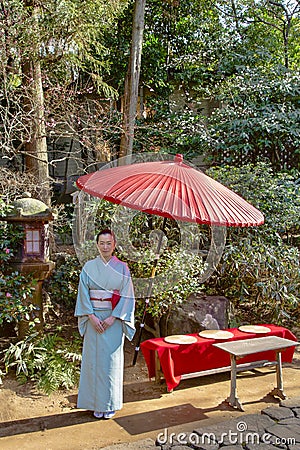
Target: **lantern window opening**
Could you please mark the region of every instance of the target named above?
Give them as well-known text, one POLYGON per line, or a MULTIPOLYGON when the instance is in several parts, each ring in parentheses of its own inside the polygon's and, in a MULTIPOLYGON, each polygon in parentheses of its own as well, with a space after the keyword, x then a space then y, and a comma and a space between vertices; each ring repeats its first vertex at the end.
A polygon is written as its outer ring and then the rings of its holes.
POLYGON ((26 232, 25 244, 25 248, 26 254, 31 255, 39 255, 41 250, 41 239, 40 230, 38 229, 27 229, 26 232))

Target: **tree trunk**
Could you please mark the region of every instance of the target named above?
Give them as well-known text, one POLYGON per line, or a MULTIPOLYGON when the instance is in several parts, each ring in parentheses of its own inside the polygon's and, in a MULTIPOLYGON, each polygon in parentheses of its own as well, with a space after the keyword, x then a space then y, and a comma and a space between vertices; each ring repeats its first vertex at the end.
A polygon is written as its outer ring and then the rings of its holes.
POLYGON ((119 157, 123 159, 119 160, 119 165, 130 164, 133 146, 135 123, 139 88, 139 84, 141 61, 142 46, 143 40, 144 22, 145 8, 146 0, 135 0, 135 7, 133 21, 132 37, 131 50, 128 69, 125 84, 123 115, 123 130, 121 138, 119 157))
MULTIPOLYGON (((32 110, 31 113, 32 114, 31 133, 30 140, 25 145, 25 167, 26 171, 33 173, 36 177, 38 185, 41 187, 41 200, 50 205, 50 190, 47 146, 44 113, 44 98, 43 94, 41 73, 39 61, 34 61, 23 66, 23 76, 30 80, 29 92, 32 110), (30 69, 30 73, 26 72, 30 69)), ((25 108, 28 110, 30 106, 29 101, 25 108)))
MULTIPOLYGON (((38 186, 41 187, 40 199, 50 206, 51 200, 49 173, 46 134, 44 108, 44 98, 42 82, 41 66, 39 58, 39 46, 38 41, 32 44, 36 47, 34 53, 36 57, 26 61, 22 64, 23 80, 23 84, 27 93, 27 98, 25 98, 25 110, 27 111, 30 122, 29 126, 30 130, 30 135, 28 141, 24 146, 25 154, 25 170, 32 173, 36 176, 38 186)), ((28 13, 37 16, 38 13, 37 8, 31 9, 32 5, 31 1, 24 3, 28 8, 28 13)), ((36 29, 38 34, 38 24, 36 20, 36 29)))

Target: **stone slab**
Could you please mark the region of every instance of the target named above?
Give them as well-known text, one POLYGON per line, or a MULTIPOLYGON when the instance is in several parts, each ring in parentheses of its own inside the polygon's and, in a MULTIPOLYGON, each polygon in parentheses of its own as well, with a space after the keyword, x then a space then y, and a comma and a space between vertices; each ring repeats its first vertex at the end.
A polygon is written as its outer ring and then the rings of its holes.
POLYGON ((290 408, 298 408, 300 404, 300 396, 296 397, 290 398, 283 400, 280 401, 280 406, 284 406, 290 408))
POLYGON ((277 424, 268 428, 266 431, 280 440, 279 444, 282 443, 287 446, 289 442, 291 444, 295 439, 295 444, 300 444, 300 433, 296 428, 295 430, 295 425, 283 425, 277 424))
POLYGON ((277 449, 278 450, 278 447, 274 446, 276 445, 260 443, 258 444, 247 444, 246 442, 245 447, 245 449, 248 450, 273 450, 277 449))
POLYGON ((269 407, 263 410, 262 409, 262 414, 268 415, 270 418, 277 421, 288 418, 295 417, 295 416, 291 409, 290 409, 286 407, 269 407))
MULTIPOLYGON (((141 440, 134 442, 123 443, 110 445, 110 446, 103 447, 101 450, 153 450, 157 450, 161 447, 157 447, 154 440, 150 438, 146 438, 148 439, 141 440)), ((185 449, 186 450, 186 446, 185 449)))

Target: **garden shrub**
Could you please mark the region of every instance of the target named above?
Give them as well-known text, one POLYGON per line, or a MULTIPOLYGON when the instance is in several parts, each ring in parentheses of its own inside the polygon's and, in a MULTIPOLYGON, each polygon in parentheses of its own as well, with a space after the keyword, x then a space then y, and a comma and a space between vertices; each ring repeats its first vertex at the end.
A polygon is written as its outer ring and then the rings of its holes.
MULTIPOLYGON (((12 271, 8 265, 15 252, 20 240, 23 235, 23 231, 2 219, 0 222, 0 325, 4 322, 19 322, 23 320, 34 320, 34 311, 37 307, 31 303, 32 295, 34 288, 34 281, 31 275, 23 275, 16 271, 12 271)), ((0 198, 0 216, 5 218, 11 207, 0 198)))
POLYGON ((299 233, 300 225, 300 203, 299 174, 278 173, 274 174, 268 164, 261 163, 255 166, 250 164, 239 168, 226 167, 213 169, 209 171, 211 175, 244 197, 265 215, 265 224, 258 227, 230 229, 227 235, 227 244, 220 263, 216 271, 206 284, 206 293, 216 292, 227 297, 236 308, 236 322, 274 322, 294 326, 299 320, 299 295, 300 277, 299 258, 300 254, 298 246, 293 245, 295 233, 299 233))
POLYGON ((49 279, 45 281, 45 288, 53 306, 58 305, 63 308, 67 309, 74 310, 76 300, 79 277, 81 271, 81 267, 76 256, 65 253, 61 254, 55 254, 56 264, 55 269, 53 270, 49 279))
POLYGON ((49 333, 43 336, 36 333, 28 336, 25 339, 14 344, 11 343, 8 349, 3 352, 4 356, 4 362, 6 373, 14 368, 16 374, 17 380, 22 383, 29 381, 33 381, 38 389, 47 394, 61 388, 69 389, 77 385, 80 373, 81 349, 81 339, 79 339, 79 334, 67 341, 55 333, 49 333))

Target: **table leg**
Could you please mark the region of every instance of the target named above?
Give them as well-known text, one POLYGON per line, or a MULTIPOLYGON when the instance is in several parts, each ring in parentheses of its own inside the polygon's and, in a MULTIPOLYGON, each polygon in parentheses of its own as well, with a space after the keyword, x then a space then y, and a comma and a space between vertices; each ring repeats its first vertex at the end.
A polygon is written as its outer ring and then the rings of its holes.
POLYGON ((244 411, 243 407, 238 397, 237 396, 237 383, 236 378, 237 374, 236 365, 236 356, 231 354, 230 356, 231 360, 231 382, 230 395, 228 399, 226 401, 233 407, 235 407, 242 411, 244 411))
POLYGON ((160 362, 159 358, 158 353, 159 352, 155 351, 155 381, 158 383, 160 383, 161 379, 161 371, 160 362))
POLYGON ((278 396, 279 398, 283 399, 287 398, 283 390, 283 384, 282 367, 281 350, 280 350, 276 352, 276 358, 277 362, 276 367, 276 376, 277 386, 269 393, 274 396, 278 396))

